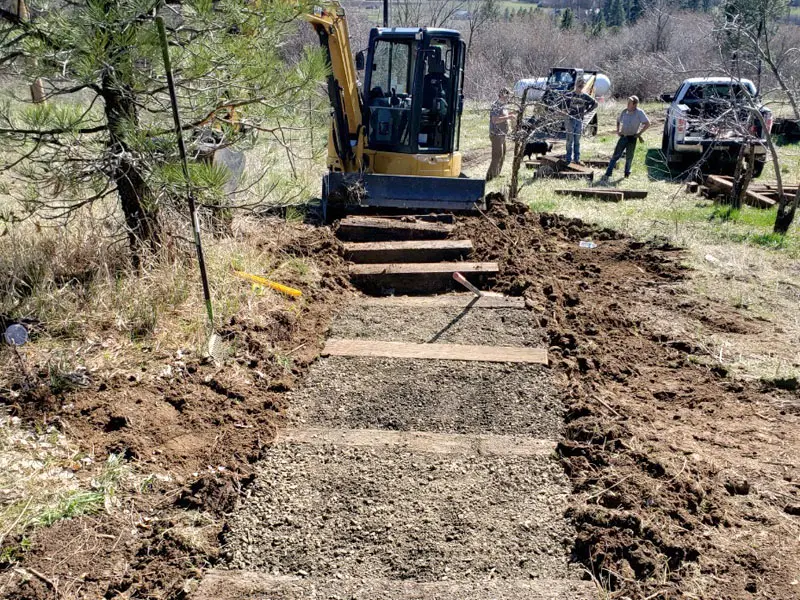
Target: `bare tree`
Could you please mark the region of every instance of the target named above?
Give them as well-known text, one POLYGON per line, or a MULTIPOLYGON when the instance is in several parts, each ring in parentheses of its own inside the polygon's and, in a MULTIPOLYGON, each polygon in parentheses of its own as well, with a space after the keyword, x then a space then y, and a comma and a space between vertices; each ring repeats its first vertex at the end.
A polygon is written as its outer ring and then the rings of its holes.
POLYGON ((797 91, 793 89, 781 68, 781 62, 790 55, 800 52, 800 48, 792 47, 782 47, 777 52, 775 41, 778 35, 781 22, 788 12, 788 6, 785 0, 727 0, 724 6, 718 33, 727 51, 733 56, 735 61, 747 60, 759 63, 754 67, 760 72, 760 62, 766 64, 789 103, 796 119, 800 119, 800 108, 798 104, 797 91))
POLYGON ((467 0, 393 0, 390 7, 392 24, 398 26, 419 27, 417 26, 441 27, 450 21, 458 11, 464 10, 467 0))
POLYGON ((464 10, 468 11, 467 50, 467 56, 469 56, 472 48, 473 42, 479 32, 481 32, 487 24, 498 21, 500 12, 497 0, 466 0, 464 3, 464 10))

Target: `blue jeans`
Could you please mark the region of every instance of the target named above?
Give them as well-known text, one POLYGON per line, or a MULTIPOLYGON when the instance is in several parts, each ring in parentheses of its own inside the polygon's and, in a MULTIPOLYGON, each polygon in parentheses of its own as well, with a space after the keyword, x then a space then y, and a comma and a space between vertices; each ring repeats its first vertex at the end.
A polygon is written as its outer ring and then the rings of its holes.
POLYGON ((606 177, 610 177, 618 160, 622 157, 623 151, 626 155, 625 170, 624 172, 626 176, 630 174, 635 151, 637 144, 638 136, 620 136, 617 143, 605 175, 606 177))
POLYGON ((566 156, 565 158, 567 163, 573 162, 580 162, 580 143, 583 127, 583 123, 582 119, 570 117, 565 120, 566 140, 566 156))

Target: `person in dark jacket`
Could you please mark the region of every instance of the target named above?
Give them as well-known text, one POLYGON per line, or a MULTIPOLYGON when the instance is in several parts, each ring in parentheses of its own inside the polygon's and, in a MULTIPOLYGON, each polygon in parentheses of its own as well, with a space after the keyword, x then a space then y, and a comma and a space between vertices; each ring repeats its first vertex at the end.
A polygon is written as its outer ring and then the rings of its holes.
POLYGON ((563 108, 565 115, 564 123, 566 135, 566 163, 574 162, 580 164, 580 143, 583 130, 585 115, 593 111, 597 105, 596 101, 590 95, 583 92, 583 81, 577 80, 574 91, 565 93, 563 97, 563 108))

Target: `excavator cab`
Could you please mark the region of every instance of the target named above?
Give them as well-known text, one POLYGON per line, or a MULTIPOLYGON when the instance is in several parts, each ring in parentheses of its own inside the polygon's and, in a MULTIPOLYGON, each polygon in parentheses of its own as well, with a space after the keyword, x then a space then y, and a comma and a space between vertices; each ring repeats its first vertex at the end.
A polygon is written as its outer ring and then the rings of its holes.
POLYGON ((375 28, 371 30, 368 49, 354 59, 351 53, 344 10, 335 1, 318 14, 308 16, 329 58, 331 69, 328 84, 332 115, 329 143, 329 172, 323 180, 323 200, 342 202, 350 206, 408 209, 473 211, 483 207, 485 180, 465 178, 461 172, 461 155, 459 151, 466 45, 457 31, 431 28, 375 28), (357 79, 360 68, 363 84, 359 87, 357 79))
MULTIPOLYGON (((408 29, 375 30, 371 32, 370 51, 366 65, 364 109, 369 148, 386 152, 416 155, 451 154, 457 150, 463 99, 461 78, 465 49, 458 33, 446 30, 408 29)), ((448 176, 454 165, 450 164, 435 175, 448 176)), ((423 157, 416 171, 430 171, 423 157)))

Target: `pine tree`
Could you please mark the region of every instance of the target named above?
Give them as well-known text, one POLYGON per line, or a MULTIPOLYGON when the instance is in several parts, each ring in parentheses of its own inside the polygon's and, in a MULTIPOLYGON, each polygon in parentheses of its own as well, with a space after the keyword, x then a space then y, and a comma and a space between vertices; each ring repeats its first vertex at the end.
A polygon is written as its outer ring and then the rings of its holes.
POLYGON ((642 0, 630 0, 628 8, 627 17, 628 22, 632 24, 637 22, 641 16, 643 11, 642 0))
POLYGON ((603 6, 601 10, 603 17, 605 22, 608 23, 612 17, 612 8, 613 0, 604 0, 603 6))
POLYGON ((594 15, 590 31, 591 35, 596 37, 602 35, 606 27, 606 21, 602 10, 598 10, 594 15))
MULTIPOLYGON (((0 172, 13 169, 26 215, 48 218, 68 217, 83 207, 116 196, 130 246, 133 265, 139 266, 146 252, 160 248, 162 239, 161 214, 164 203, 183 196, 184 190, 168 98, 165 93, 165 73, 153 10, 163 4, 149 0, 90 0, 78 3, 62 3, 57 11, 44 2, 32 0, 29 19, 0 7, 0 74, 4 81, 43 80, 44 101, 32 104, 22 102, 10 87, 0 91, 0 139, 5 155, 0 172)), ((327 68, 321 51, 306 52, 292 68, 285 64, 279 50, 296 32, 297 3, 262 3, 260 10, 242 10, 238 3, 213 3, 209 0, 185 4, 179 19, 169 12, 175 25, 168 30, 189 153, 198 154, 200 140, 213 138, 223 146, 240 146, 252 139, 249 131, 231 124, 234 118, 252 130, 293 122, 293 108, 313 98, 327 68)), ((191 169, 192 184, 199 202, 221 206, 226 176, 217 167, 195 163, 191 169)))
POLYGON ((560 24, 560 28, 563 30, 569 30, 573 28, 574 22, 574 14, 572 10, 568 7, 563 11, 560 24))
POLYGON ((611 27, 621 27, 625 24, 626 18, 624 7, 623 0, 611 0, 611 13, 609 17, 607 17, 607 24, 611 27))

